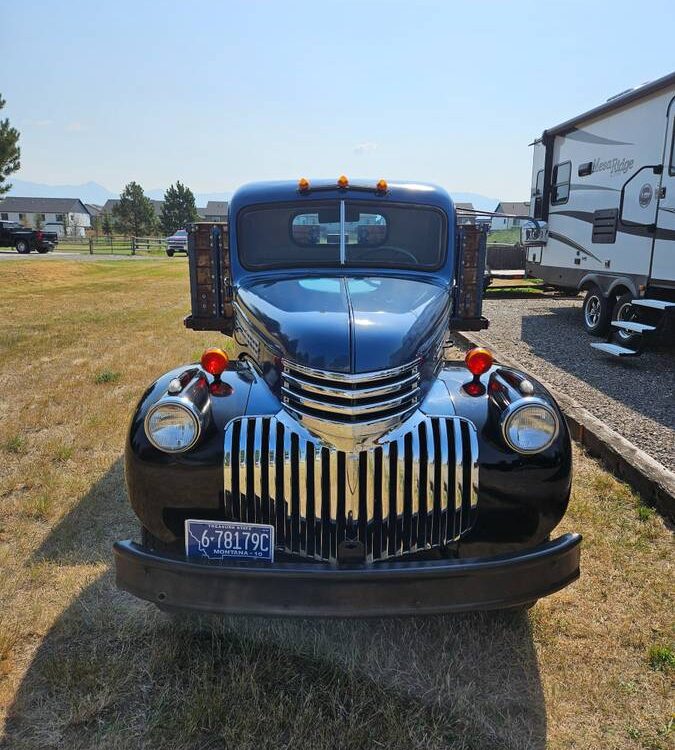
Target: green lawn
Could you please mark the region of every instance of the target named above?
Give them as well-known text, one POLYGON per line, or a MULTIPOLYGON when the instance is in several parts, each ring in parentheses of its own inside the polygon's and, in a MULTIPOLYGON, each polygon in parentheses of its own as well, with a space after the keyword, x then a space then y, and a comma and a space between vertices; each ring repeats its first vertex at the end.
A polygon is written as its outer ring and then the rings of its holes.
POLYGON ((497 230, 491 231, 488 237, 488 243, 490 244, 494 243, 505 244, 514 244, 520 241, 520 228, 513 228, 511 229, 497 230))

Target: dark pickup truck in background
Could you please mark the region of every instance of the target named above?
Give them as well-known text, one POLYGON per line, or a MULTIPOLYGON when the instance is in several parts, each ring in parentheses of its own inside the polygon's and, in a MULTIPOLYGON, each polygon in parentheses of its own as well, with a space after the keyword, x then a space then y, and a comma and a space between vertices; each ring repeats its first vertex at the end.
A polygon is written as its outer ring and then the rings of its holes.
POLYGON ((7 221, 0 221, 0 247, 14 247, 21 254, 31 253, 31 249, 43 254, 53 250, 58 243, 58 236, 56 232, 49 232, 41 230, 35 230, 28 227, 24 227, 17 222, 7 221))

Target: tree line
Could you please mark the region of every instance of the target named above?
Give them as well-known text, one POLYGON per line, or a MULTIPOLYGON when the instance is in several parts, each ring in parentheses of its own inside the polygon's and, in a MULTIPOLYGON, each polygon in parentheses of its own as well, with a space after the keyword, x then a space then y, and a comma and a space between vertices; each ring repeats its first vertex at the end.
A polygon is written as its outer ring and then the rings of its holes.
POLYGON ((155 235, 160 232, 170 235, 179 229, 186 227, 188 223, 199 219, 193 192, 179 181, 165 190, 163 207, 159 216, 156 215, 152 202, 145 194, 140 184, 134 181, 126 185, 121 194, 119 201, 113 208, 111 213, 103 213, 92 221, 94 230, 108 236, 116 233, 138 237, 155 235))

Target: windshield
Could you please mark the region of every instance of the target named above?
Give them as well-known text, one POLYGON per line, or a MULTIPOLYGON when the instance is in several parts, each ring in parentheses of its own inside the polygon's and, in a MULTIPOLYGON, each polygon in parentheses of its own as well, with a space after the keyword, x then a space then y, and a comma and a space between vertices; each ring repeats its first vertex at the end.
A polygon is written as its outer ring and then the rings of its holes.
POLYGON ((303 266, 369 266, 431 270, 439 267, 444 259, 445 215, 433 207, 372 201, 364 202, 331 200, 302 203, 266 205, 247 208, 240 213, 237 230, 240 262, 247 268, 263 268, 303 266))

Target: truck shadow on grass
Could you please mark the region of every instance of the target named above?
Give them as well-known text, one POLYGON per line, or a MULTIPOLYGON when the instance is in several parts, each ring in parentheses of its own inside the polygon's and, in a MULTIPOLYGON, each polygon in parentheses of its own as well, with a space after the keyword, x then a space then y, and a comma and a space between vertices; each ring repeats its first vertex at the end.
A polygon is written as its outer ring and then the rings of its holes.
MULTIPOLYGON (((529 618, 524 613, 488 613, 457 616, 349 621, 218 617, 167 616, 115 589, 111 568, 91 584, 66 608, 42 642, 11 705, 3 748, 191 748, 445 748, 545 748, 546 713, 529 618)), ((126 508, 119 460, 52 532, 33 560, 70 566, 111 561, 112 540, 135 533, 131 513, 126 508), (95 546, 84 543, 95 532, 95 546)))

